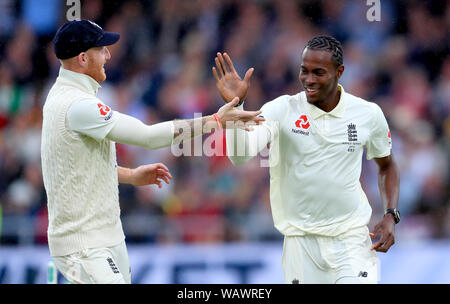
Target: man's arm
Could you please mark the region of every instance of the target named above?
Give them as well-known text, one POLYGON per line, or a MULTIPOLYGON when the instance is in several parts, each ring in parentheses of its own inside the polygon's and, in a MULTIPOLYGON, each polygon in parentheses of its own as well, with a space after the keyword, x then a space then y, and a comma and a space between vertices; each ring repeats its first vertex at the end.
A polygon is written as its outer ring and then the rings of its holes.
POLYGON ((254 157, 265 148, 270 142, 271 133, 265 126, 259 125, 254 128, 254 131, 250 132, 245 131, 240 129, 228 129, 226 132, 226 137, 227 155, 231 162, 235 165, 240 165, 244 164, 250 160, 254 157))
POLYGON ((239 98, 235 97, 231 101, 220 108, 216 114, 193 119, 181 120, 174 120, 174 139, 182 140, 186 140, 206 133, 210 133, 213 129, 217 130, 222 128, 227 129, 232 129, 237 128, 248 131, 253 130, 252 126, 262 123, 265 119, 257 116, 262 113, 259 111, 245 111, 241 108, 235 107, 239 103, 239 98))
MULTIPOLYGON (((391 153, 391 155, 380 158, 375 158, 375 162, 377 163, 379 169, 378 174, 378 184, 384 211, 388 208, 398 208, 398 204, 400 179, 398 168, 391 153)), ((381 235, 379 240, 371 248, 381 252, 387 252, 394 243, 395 239, 394 235, 395 231, 395 222, 392 214, 388 213, 383 218, 375 227, 374 232, 370 234, 373 237, 381 235)))
MULTIPOLYGON (((269 122, 264 122, 262 125, 255 126, 250 133, 238 128, 226 130, 226 141, 227 155, 233 165, 242 165, 249 161, 265 148, 271 141, 271 130, 269 126, 269 122)), ((243 109, 243 105, 241 105, 237 108, 243 109)))
MULTIPOLYGON (((234 165, 240 165, 245 163, 251 159, 267 146, 270 141, 271 135, 270 127, 267 125, 260 125, 255 127, 253 132, 245 132, 239 129, 228 129, 226 133, 227 156, 234 165)), ((218 52, 215 61, 216 66, 212 68, 213 75, 216 81, 216 85, 223 100, 228 103, 237 95, 242 100, 246 97, 250 84, 250 79, 254 70, 253 68, 248 69, 243 79, 239 75, 235 69, 231 59, 227 53, 222 54, 218 52)), ((238 109, 243 109, 243 105, 239 105, 238 109)))
POLYGON ((256 117, 262 112, 258 111, 246 111, 233 107, 240 101, 236 97, 233 101, 222 106, 216 114, 193 119, 169 121, 156 124, 150 126, 133 117, 118 112, 114 113, 119 117, 116 118, 115 125, 107 135, 107 138, 118 143, 140 146, 149 149, 156 149, 170 146, 203 134, 222 128, 241 128, 248 131, 252 130, 252 125, 258 124, 265 119, 261 117, 256 117))

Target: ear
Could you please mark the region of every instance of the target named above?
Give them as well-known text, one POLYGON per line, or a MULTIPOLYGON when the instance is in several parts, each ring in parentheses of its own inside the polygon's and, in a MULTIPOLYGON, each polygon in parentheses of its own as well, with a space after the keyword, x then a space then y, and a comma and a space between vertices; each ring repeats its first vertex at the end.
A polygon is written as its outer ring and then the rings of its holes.
POLYGON ((88 57, 86 52, 81 52, 77 57, 78 64, 82 67, 83 67, 83 68, 87 66, 88 61, 88 57))
POLYGON ((336 70, 336 75, 338 79, 341 77, 344 71, 344 65, 339 66, 336 70))

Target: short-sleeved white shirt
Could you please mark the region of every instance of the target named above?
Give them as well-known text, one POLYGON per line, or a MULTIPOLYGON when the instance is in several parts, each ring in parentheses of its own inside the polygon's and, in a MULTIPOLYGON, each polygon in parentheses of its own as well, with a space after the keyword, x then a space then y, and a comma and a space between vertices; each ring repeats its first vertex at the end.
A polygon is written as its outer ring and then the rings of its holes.
POLYGON ((327 113, 308 103, 304 92, 291 96, 285 95, 265 104, 261 109, 273 138, 270 149, 270 167, 271 206, 275 227, 285 235, 296 235, 313 234, 334 236, 356 227, 367 225, 371 216, 371 208, 359 182, 361 171, 364 146, 367 150, 367 159, 385 157, 391 154, 391 140, 388 125, 380 107, 374 103, 369 102, 345 92, 343 88, 339 86, 341 93, 340 101, 332 111, 327 113))

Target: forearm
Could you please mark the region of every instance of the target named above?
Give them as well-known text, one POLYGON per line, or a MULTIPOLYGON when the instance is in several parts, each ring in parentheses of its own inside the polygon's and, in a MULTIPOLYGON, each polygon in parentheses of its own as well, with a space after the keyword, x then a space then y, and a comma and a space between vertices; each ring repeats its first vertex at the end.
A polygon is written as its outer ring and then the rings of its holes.
POLYGON ((172 145, 174 130, 174 123, 170 121, 156 124, 150 126, 143 123, 139 120, 133 117, 120 113, 116 113, 120 116, 116 124, 107 136, 107 138, 113 141, 124 144, 128 144, 143 147, 151 150, 169 146, 172 145))
POLYGON ((388 165, 384 167, 379 167, 378 178, 378 182, 380 194, 384 209, 391 208, 398 208, 399 189, 400 179, 398 169, 394 161, 390 161, 388 165))
POLYGON ((244 130, 240 129, 227 129, 226 133, 226 137, 227 155, 231 162, 235 165, 239 165, 243 164, 247 162, 254 157, 265 148, 270 141, 270 131, 265 126, 259 125, 261 126, 255 126, 253 131, 248 132, 244 130))
POLYGON ((174 128, 174 132, 173 137, 174 141, 179 142, 193 138, 204 134, 209 133, 214 129, 216 130, 223 127, 216 121, 213 115, 207 115, 209 116, 204 116, 192 119, 180 120, 173 120, 174 128))
POLYGON ((119 183, 130 184, 132 184, 133 183, 132 178, 132 169, 127 168, 119 166, 117 167, 118 175, 118 179, 119 183))

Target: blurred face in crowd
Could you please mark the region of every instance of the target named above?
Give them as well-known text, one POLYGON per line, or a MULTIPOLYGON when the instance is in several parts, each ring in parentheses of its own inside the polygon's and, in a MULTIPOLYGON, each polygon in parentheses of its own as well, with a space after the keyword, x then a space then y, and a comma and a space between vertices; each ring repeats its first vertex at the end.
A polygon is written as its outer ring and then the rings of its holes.
POLYGON ((300 69, 299 79, 304 88, 308 102, 319 107, 323 104, 333 102, 335 95, 336 97, 338 80, 344 71, 344 65, 337 67, 332 57, 332 53, 324 50, 311 50, 306 47, 302 55, 301 70, 300 69))
POLYGON ((90 76, 98 82, 102 82, 106 80, 106 75, 104 67, 105 63, 111 58, 110 52, 106 46, 96 47, 90 49, 85 52, 86 56, 86 69, 85 74, 90 76))

